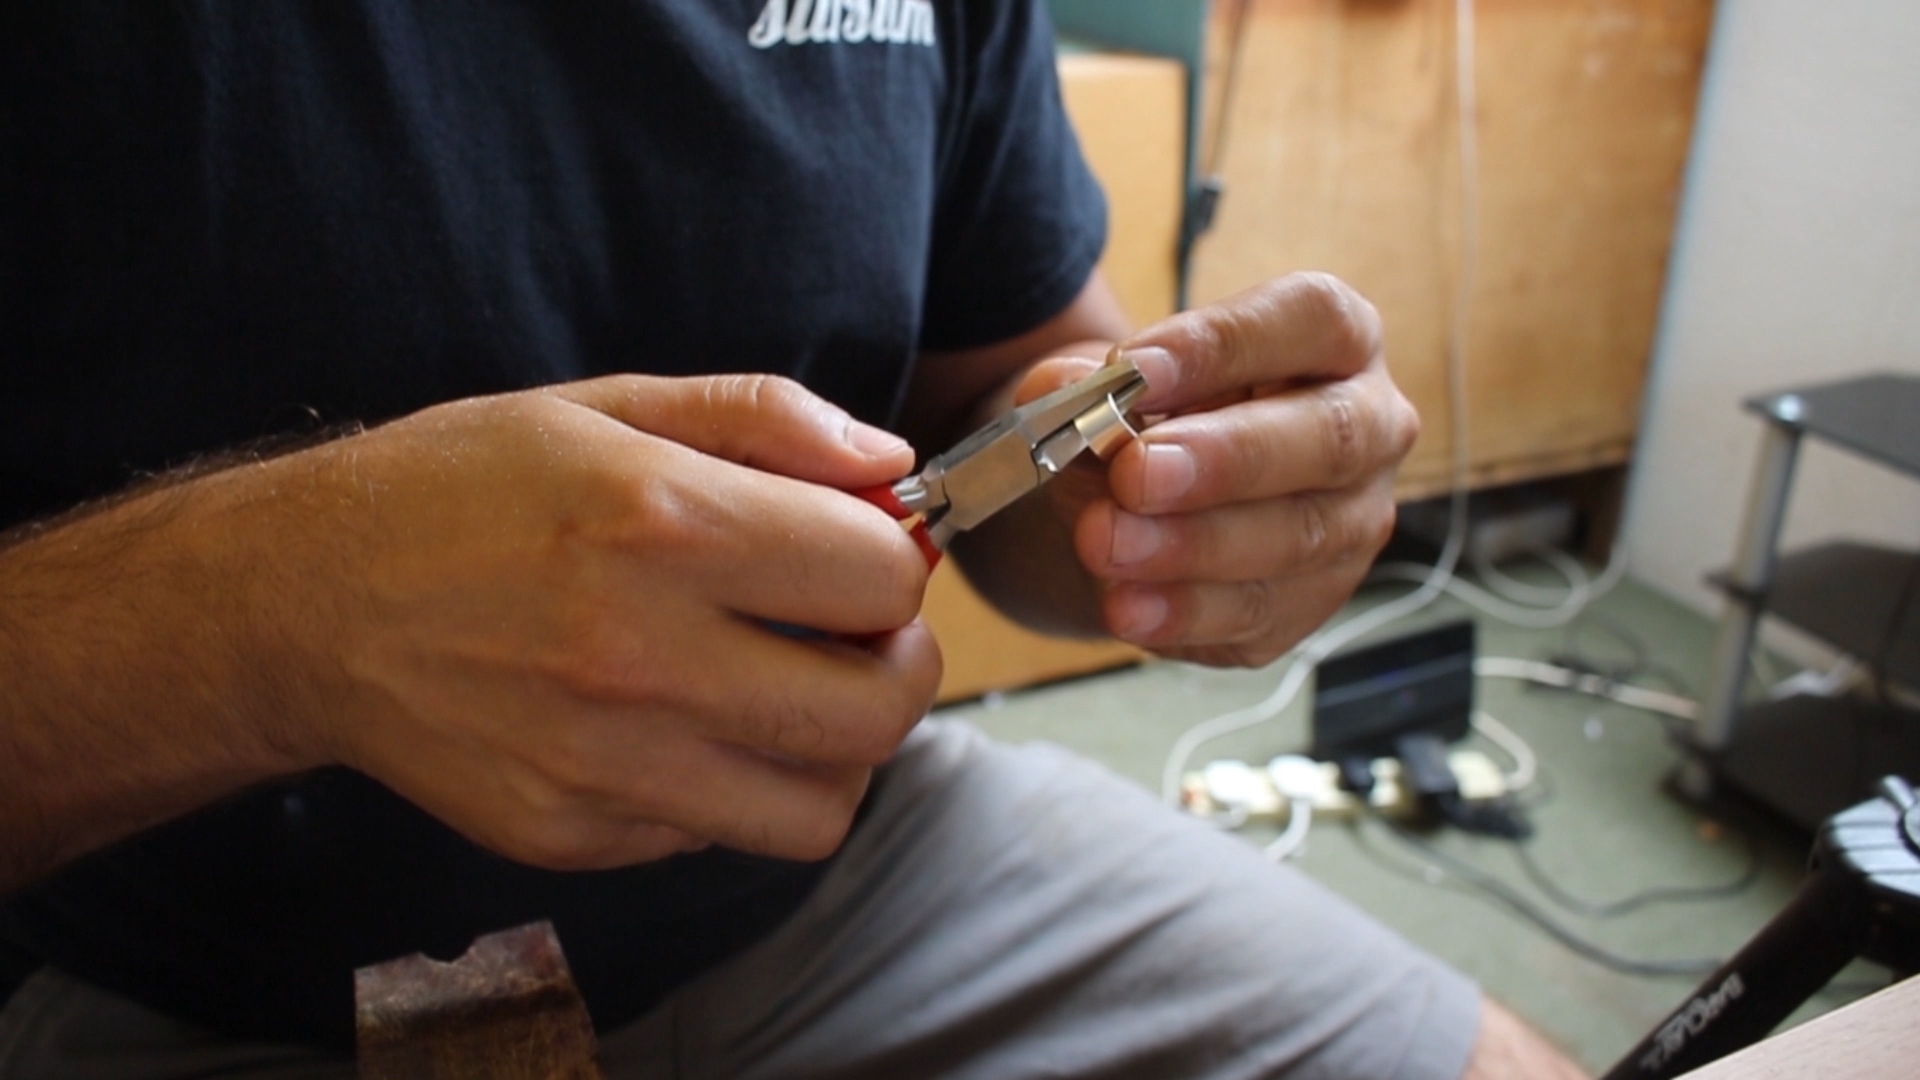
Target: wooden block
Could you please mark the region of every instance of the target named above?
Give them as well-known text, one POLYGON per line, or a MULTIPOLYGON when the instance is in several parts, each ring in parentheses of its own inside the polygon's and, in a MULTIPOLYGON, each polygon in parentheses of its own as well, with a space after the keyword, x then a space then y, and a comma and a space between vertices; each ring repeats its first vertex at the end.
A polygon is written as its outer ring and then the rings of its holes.
POLYGON ((1817 1077, 1826 1080, 1873 1080, 1914 1075, 1920 1058, 1920 979, 1912 978, 1686 1074, 1681 1080, 1782 1080, 1817 1077))

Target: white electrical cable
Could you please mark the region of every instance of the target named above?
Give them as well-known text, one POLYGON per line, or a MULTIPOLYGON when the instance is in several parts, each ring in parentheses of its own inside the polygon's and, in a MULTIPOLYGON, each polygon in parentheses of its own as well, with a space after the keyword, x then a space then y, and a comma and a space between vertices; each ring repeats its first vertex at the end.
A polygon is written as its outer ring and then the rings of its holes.
MULTIPOLYGON (((1771 680, 1766 691, 1769 700, 1781 700, 1787 697, 1804 694, 1832 697, 1840 696, 1870 678, 1871 672, 1853 657, 1842 655, 1825 673, 1807 668, 1788 678, 1771 680)), ((1764 655, 1764 650, 1756 644, 1757 655, 1764 655)))
POLYGON ((1477 710, 1471 716, 1471 725, 1475 731, 1500 748, 1513 762, 1513 770, 1507 774, 1506 785, 1509 792, 1520 792, 1532 786, 1538 776, 1538 758, 1529 744, 1512 729, 1486 712, 1477 710))
MULTIPOLYGON (((1514 603, 1469 581, 1455 577, 1444 582, 1442 586, 1447 593, 1494 618, 1523 628, 1546 629, 1564 626, 1582 613, 1591 602, 1612 590, 1625 576, 1627 561, 1623 546, 1616 546, 1610 561, 1599 576, 1587 584, 1575 586, 1557 606, 1549 608, 1529 607, 1514 603)), ((1373 577, 1382 580, 1420 580, 1427 568, 1415 563, 1392 563, 1376 567, 1373 577)))
POLYGON ((1207 742, 1270 720, 1289 706, 1317 665, 1334 652, 1368 632, 1418 611, 1442 594, 1443 572, 1449 572, 1459 553, 1459 545, 1451 541, 1427 586, 1315 634, 1294 650, 1294 658, 1272 694, 1254 705, 1217 716, 1192 727, 1176 741, 1163 768, 1162 798, 1168 805, 1179 806, 1180 780, 1194 751, 1207 742))
POLYGON ((1513 578, 1476 548, 1469 551, 1471 563, 1475 573, 1492 592, 1516 603, 1535 606, 1550 607, 1564 603, 1576 592, 1591 589, 1591 577, 1581 563, 1566 552, 1548 547, 1526 553, 1545 563, 1565 579, 1565 586, 1537 586, 1513 578))
POLYGON ((1233 804, 1228 806, 1224 813, 1203 816, 1202 820, 1223 831, 1235 831, 1247 824, 1250 819, 1248 811, 1244 805, 1233 804))
POLYGON ((1503 678, 1536 683, 1605 698, 1624 705, 1685 720, 1693 720, 1699 713, 1699 703, 1686 698, 1535 660, 1500 657, 1479 657, 1474 662, 1475 676, 1483 678, 1503 678))
POLYGON ((1422 585, 1416 591, 1311 635, 1289 654, 1294 658, 1271 695, 1254 705, 1209 719, 1191 728, 1176 741, 1163 767, 1161 794, 1168 806, 1180 806, 1180 779, 1194 751, 1208 741, 1267 722, 1290 705, 1316 666, 1335 651, 1369 632, 1423 609, 1441 595, 1451 579, 1464 547, 1467 527, 1467 484, 1471 469, 1466 376, 1467 345, 1478 244, 1478 155, 1476 127, 1474 0, 1456 0, 1456 101, 1462 189, 1461 261, 1456 287, 1447 366, 1453 480, 1448 534, 1437 564, 1424 570, 1422 585))
POLYGON ((1312 799, 1295 797, 1289 800, 1289 815, 1287 824, 1281 835, 1264 847, 1265 856, 1275 862, 1285 861, 1303 850, 1312 824, 1313 804, 1312 799))

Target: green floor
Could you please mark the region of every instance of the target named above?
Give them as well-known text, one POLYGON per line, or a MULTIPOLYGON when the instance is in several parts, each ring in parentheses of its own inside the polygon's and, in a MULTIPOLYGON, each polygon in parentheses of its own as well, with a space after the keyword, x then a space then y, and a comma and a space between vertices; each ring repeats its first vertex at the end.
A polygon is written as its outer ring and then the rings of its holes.
MULTIPOLYGON (((1658 723, 1621 705, 1482 679, 1478 705, 1520 733, 1538 752, 1542 775, 1533 851, 1564 888, 1601 900, 1654 886, 1708 884, 1738 876, 1749 849, 1737 833, 1666 794, 1662 786, 1677 759, 1658 723)), ((1422 945, 1455 963, 1593 1069, 1607 1068, 1684 997, 1698 979, 1622 975, 1583 958, 1462 886, 1421 873, 1410 852, 1373 823, 1359 829, 1333 822, 1315 827, 1298 864, 1422 945)), ((1170 663, 1156 663, 943 709, 1010 741, 1049 740, 1074 748, 1155 789, 1168 751, 1180 734, 1201 720, 1261 700, 1277 682, 1279 670, 1223 672, 1170 663)), ((1793 894, 1805 861, 1807 840, 1765 821, 1740 823, 1760 844, 1765 867, 1755 884, 1729 899, 1657 906, 1605 921, 1558 913, 1562 924, 1620 954, 1646 960, 1721 957, 1746 941, 1793 894)), ((1659 662, 1696 687, 1702 682, 1714 630, 1709 620, 1631 582, 1592 605, 1592 614, 1630 630, 1659 662)), ((1204 747, 1191 764, 1229 756, 1257 762, 1307 746, 1305 694, 1279 720, 1204 747)), ((1566 632, 1519 630, 1483 617, 1479 621, 1479 654, 1539 658, 1564 645, 1566 632)), ((1435 838, 1445 850, 1476 862, 1535 898, 1506 842, 1447 834, 1435 838)), ((1857 964, 1799 1013, 1793 1023, 1857 997, 1886 973, 1857 964)), ((1469 614, 1466 606, 1447 599, 1378 637, 1469 614)), ((1625 649, 1590 629, 1579 640, 1591 652, 1625 649)), ((1391 589, 1365 594, 1356 604, 1365 605, 1405 590, 1391 589)), ((1249 842, 1269 840, 1273 833, 1248 830, 1249 842)))

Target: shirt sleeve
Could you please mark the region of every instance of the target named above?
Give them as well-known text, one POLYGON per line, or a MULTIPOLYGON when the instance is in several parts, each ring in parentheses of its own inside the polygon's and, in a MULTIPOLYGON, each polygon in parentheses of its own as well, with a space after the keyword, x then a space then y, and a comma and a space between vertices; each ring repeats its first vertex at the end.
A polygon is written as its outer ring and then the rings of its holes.
POLYGON ((1107 219, 1105 196, 1086 163, 1061 101, 1053 28, 1043 0, 996 0, 972 4, 958 25, 968 37, 957 50, 954 118, 943 150, 920 345, 925 349, 956 349, 991 344, 1028 331, 1068 307, 1091 276, 1105 246, 1107 219))

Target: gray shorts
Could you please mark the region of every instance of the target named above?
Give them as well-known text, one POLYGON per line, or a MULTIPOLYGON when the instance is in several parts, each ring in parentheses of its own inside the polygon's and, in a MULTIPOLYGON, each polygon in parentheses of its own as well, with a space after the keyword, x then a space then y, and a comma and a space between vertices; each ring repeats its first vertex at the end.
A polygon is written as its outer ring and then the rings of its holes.
MULTIPOLYGON (((1471 983, 1290 868, 1272 866, 1244 842, 1167 811, 1139 788, 1057 747, 1003 745, 958 722, 927 721, 888 768, 867 818, 809 901, 773 935, 685 987, 639 1022, 601 1035, 601 1057, 610 1077, 767 1078, 1267 1077, 1456 1078, 1464 1071, 1479 1020, 1479 993, 1471 983)), ((49 969, 30 978, 0 1015, 0 1079, 153 1080, 164 1077, 352 1077, 352 1064, 293 1047, 230 1044, 49 969)))

